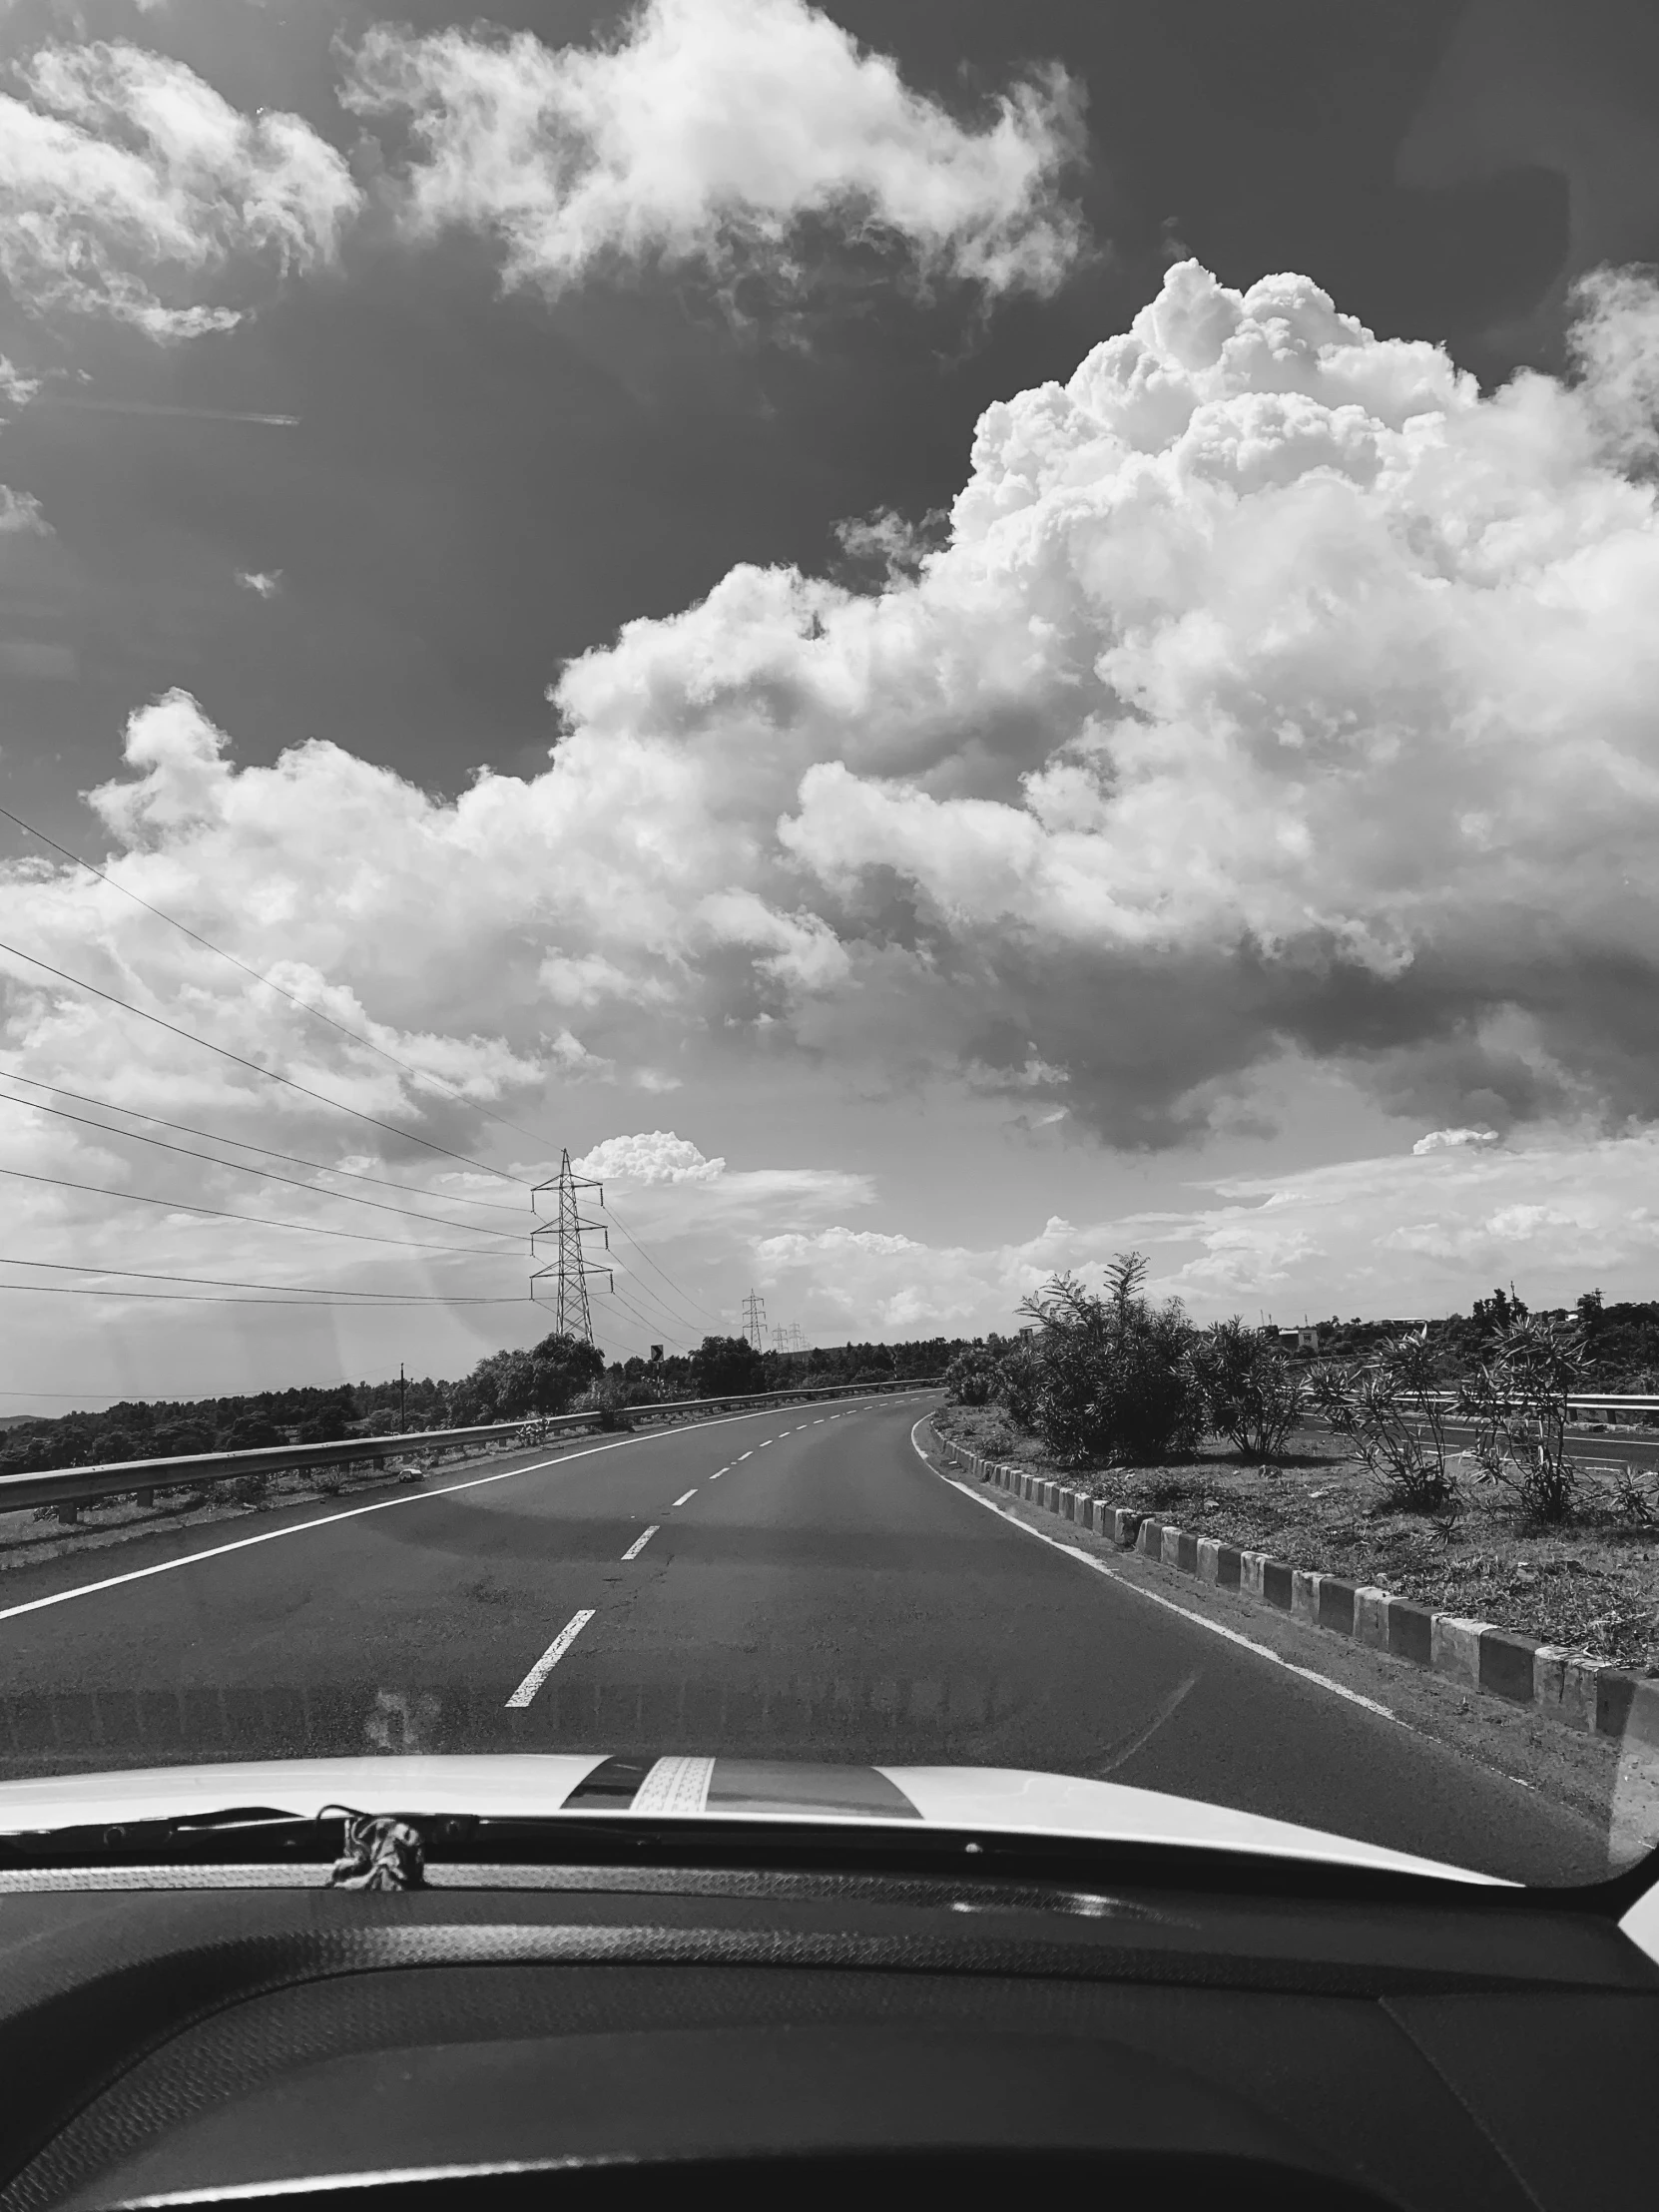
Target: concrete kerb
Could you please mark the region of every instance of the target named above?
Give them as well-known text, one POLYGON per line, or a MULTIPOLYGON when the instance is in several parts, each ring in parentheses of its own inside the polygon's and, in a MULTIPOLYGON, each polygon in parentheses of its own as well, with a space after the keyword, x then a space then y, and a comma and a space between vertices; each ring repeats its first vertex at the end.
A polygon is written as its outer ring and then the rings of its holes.
POLYGON ((1283 1610, 1306 1623, 1512 1703, 1534 1705, 1543 1717, 1584 1732, 1625 1738, 1649 1751, 1659 1750, 1659 1682, 1483 1621, 1438 1612, 1373 1585, 1362 1585, 1186 1531, 1010 1465, 991 1461, 933 1427, 934 1440, 948 1463, 1160 1564, 1283 1610))

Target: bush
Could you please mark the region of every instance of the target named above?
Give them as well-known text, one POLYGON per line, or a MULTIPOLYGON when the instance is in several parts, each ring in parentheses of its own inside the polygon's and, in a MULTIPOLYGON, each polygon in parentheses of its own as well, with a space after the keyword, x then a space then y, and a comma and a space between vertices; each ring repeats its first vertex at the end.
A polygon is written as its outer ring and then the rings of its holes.
POLYGON ((1209 1424, 1230 1437, 1242 1455, 1259 1460, 1278 1456, 1302 1412, 1303 1384, 1276 1342, 1236 1317, 1211 1326, 1193 1345, 1188 1357, 1191 1376, 1202 1396, 1209 1424))
POLYGON ((982 1406, 990 1401, 997 1382, 997 1362, 981 1347, 971 1347, 959 1353, 950 1362, 944 1374, 944 1386, 947 1394, 954 1402, 970 1406, 982 1406))
POLYGON ((1386 1346, 1371 1361, 1348 1371, 1326 1362, 1309 1373, 1309 1396, 1316 1411, 1348 1442, 1366 1467, 1383 1480, 1389 1503, 1406 1510, 1440 1512, 1454 1503, 1457 1488, 1445 1465, 1444 1407, 1434 1394, 1438 1380, 1425 1330, 1386 1346))
POLYGON ((1068 1274, 1059 1276, 1021 1308, 1040 1325, 1031 1351, 1035 1368, 1034 1424, 1046 1445, 1063 1461, 1100 1458, 1147 1463, 1196 1446, 1204 1431, 1204 1402, 1188 1362, 1193 1333, 1178 1300, 1157 1307, 1141 1292, 1148 1263, 1139 1253, 1117 1256, 1108 1268, 1105 1295, 1092 1294, 1068 1274))
POLYGON ((1569 1518, 1576 1502, 1576 1469, 1565 1448, 1568 1431, 1567 1397, 1582 1379, 1585 1360, 1582 1325, 1522 1313, 1497 1334, 1490 1357, 1459 1386, 1458 1411, 1476 1425, 1474 1456, 1483 1481, 1500 1483, 1512 1490, 1524 1512, 1549 1523, 1569 1518))

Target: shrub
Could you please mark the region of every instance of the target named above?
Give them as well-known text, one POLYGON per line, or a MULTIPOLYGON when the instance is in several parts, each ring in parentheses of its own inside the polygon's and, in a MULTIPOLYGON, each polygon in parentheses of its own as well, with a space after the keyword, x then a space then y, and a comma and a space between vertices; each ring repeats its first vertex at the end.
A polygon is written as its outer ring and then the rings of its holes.
POLYGON ((981 1347, 969 1347, 956 1355, 949 1363, 944 1376, 944 1388, 954 1402, 970 1406, 982 1406, 990 1402, 997 1383, 997 1364, 992 1356, 981 1347))
POLYGON ((991 1395, 1016 1426, 1030 1429, 1036 1425, 1038 1392, 1042 1374, 1041 1361, 1033 1341, 1018 1342, 997 1364, 991 1395))
POLYGON ((1229 1436, 1242 1454, 1255 1460, 1277 1457, 1301 1415, 1304 1394, 1302 1382, 1276 1342, 1237 1317, 1213 1325, 1196 1340, 1188 1356, 1190 1373, 1202 1396, 1209 1424, 1229 1436))
POLYGON ((1139 1253, 1117 1256, 1107 1270, 1104 1295, 1090 1293, 1070 1275, 1061 1275, 1021 1306, 1039 1325, 1029 1353, 1035 1373, 1033 1425, 1056 1456, 1069 1462, 1093 1457, 1145 1462, 1196 1446, 1204 1430, 1204 1401, 1187 1361, 1193 1334, 1178 1300, 1157 1307, 1141 1292, 1148 1262, 1139 1253))
POLYGON ((1522 1312, 1496 1335, 1490 1355, 1460 1386, 1457 1410, 1476 1425, 1476 1442, 1473 1454, 1482 1480, 1509 1487, 1526 1513, 1548 1522, 1565 1521, 1576 1503, 1576 1469, 1565 1448, 1568 1431, 1567 1395, 1582 1379, 1585 1360, 1582 1326, 1522 1312))
POLYGON ((1311 1370, 1307 1386, 1314 1409, 1348 1442, 1366 1467, 1383 1480, 1388 1502, 1406 1510, 1442 1512, 1454 1504, 1457 1488, 1445 1465, 1444 1407, 1435 1395, 1438 1381, 1425 1330, 1383 1347, 1372 1360, 1349 1370, 1324 1362, 1311 1370))

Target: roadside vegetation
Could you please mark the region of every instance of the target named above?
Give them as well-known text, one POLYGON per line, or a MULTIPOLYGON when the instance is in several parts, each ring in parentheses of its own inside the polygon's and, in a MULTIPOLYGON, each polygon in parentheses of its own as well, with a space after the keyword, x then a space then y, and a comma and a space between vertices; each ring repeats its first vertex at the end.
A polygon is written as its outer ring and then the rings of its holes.
POLYGON ((1595 1313, 1531 1315, 1517 1299, 1497 1293, 1456 1361, 1424 1326, 1377 1335, 1349 1359, 1301 1360, 1275 1336, 1236 1319, 1196 1329, 1176 1305, 1146 1298, 1144 1258, 1132 1253, 1115 1261, 1096 1292, 1063 1275, 1025 1303, 1028 1330, 967 1349, 951 1364, 940 1426, 990 1456, 1068 1477, 1118 1505, 1163 1516, 1187 1529, 1603 1657, 1659 1673, 1659 1477, 1619 1460, 1615 1440, 1600 1466, 1569 1453, 1568 1395, 1587 1386, 1595 1313))

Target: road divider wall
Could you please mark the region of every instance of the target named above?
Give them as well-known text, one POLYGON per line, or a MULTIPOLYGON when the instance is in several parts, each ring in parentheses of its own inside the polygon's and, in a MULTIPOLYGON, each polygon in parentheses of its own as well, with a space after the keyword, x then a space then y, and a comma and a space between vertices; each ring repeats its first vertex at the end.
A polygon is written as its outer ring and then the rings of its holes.
POLYGON ((1623 1739, 1659 1751, 1659 1681, 1480 1620, 1440 1613, 1375 1586, 1358 1585, 1333 1574, 1298 1568, 1263 1553, 1187 1532, 1148 1513, 1112 1506, 1084 1490, 981 1455, 928 1424, 943 1461, 1021 1500, 1169 1568, 1291 1614, 1300 1621, 1516 1704, 1532 1706, 1544 1717, 1579 1730, 1623 1739))

